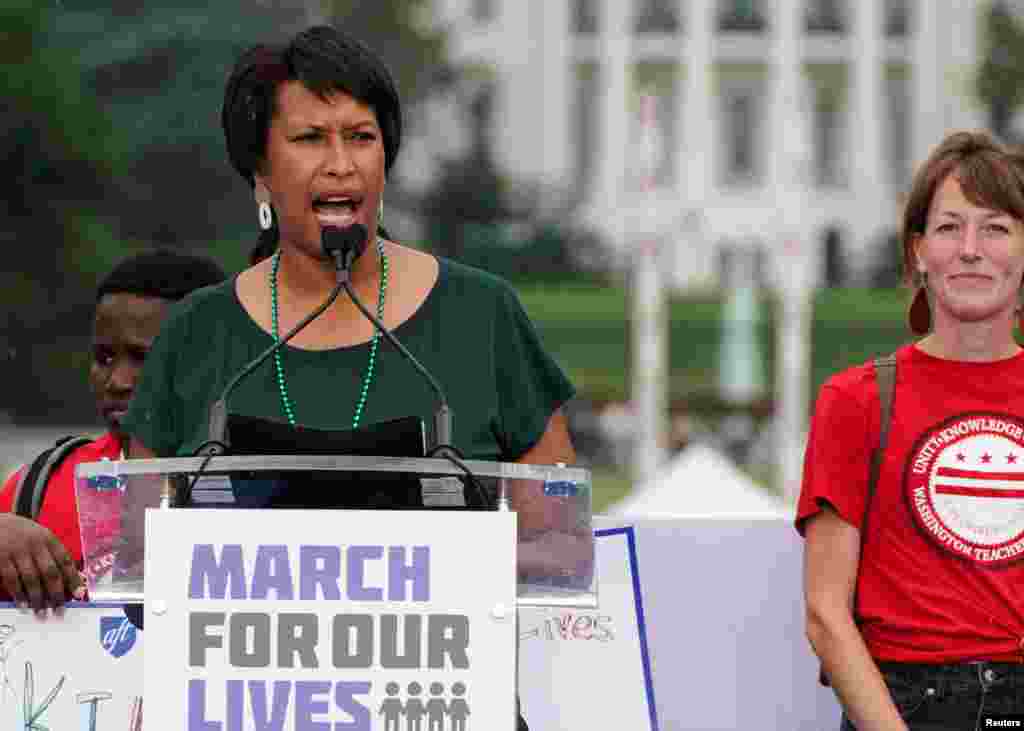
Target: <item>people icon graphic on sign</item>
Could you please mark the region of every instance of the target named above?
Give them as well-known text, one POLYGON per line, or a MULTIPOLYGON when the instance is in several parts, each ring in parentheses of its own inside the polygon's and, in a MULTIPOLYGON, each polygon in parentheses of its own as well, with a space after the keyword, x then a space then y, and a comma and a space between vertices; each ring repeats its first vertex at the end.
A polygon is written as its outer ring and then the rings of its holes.
POLYGON ((424 689, 420 683, 413 681, 407 687, 408 699, 404 704, 398 697, 400 690, 400 684, 392 680, 385 685, 386 696, 377 714, 384 717, 384 731, 400 731, 402 717, 407 721, 405 731, 467 731, 467 721, 470 714, 469 706, 464 696, 466 692, 466 685, 458 681, 451 686, 452 700, 445 701, 445 684, 436 681, 429 684, 430 699, 425 702, 419 698, 424 689), (427 720, 426 729, 423 729, 423 718, 427 720), (445 720, 450 718, 450 724, 446 725, 445 720))
POLYGON ((466 700, 462 697, 466 691, 465 683, 457 682, 451 686, 451 692, 455 697, 450 701, 448 709, 449 716, 451 720, 451 731, 466 731, 466 722, 470 713, 469 706, 466 700))
POLYGON ((447 703, 441 697, 444 692, 444 685, 439 682, 434 682, 430 684, 430 693, 432 697, 428 700, 425 707, 427 713, 428 731, 444 731, 444 722, 448 712, 447 703))
POLYGON ((379 715, 384 715, 384 731, 400 731, 400 721, 404 713, 404 708, 402 702, 396 697, 400 691, 399 683, 391 681, 385 686, 385 690, 388 696, 383 702, 379 711, 379 715))
POLYGON ((422 687, 418 682, 412 681, 408 686, 407 691, 410 696, 405 705, 405 712, 407 724, 407 731, 421 731, 422 725, 422 720, 425 714, 425 706, 422 700, 418 697, 422 691, 422 687))

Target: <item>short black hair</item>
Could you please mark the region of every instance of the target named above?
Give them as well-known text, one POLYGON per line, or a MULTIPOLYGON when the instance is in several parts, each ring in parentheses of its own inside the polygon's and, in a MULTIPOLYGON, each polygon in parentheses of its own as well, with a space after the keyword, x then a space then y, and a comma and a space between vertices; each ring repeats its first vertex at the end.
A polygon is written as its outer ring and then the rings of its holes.
POLYGON ((401 143, 402 123, 401 105, 394 79, 381 58, 359 41, 330 25, 318 25, 301 32, 285 45, 257 45, 244 52, 236 64, 226 84, 221 119, 228 155, 234 168, 252 187, 254 173, 265 156, 268 131, 274 114, 277 88, 284 81, 299 80, 313 93, 323 96, 341 90, 370 107, 375 114, 381 130, 385 156, 385 172, 389 172, 395 161, 401 143))
POLYGON ((96 295, 97 303, 107 294, 129 294, 175 301, 180 300, 196 289, 222 282, 227 276, 220 266, 209 258, 167 249, 157 249, 131 256, 121 261, 99 284, 96 295))

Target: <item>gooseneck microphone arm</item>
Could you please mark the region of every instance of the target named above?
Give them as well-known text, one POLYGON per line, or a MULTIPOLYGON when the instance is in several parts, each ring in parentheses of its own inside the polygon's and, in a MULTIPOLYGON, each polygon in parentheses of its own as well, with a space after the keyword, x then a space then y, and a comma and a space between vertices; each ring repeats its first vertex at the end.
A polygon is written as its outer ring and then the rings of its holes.
POLYGON ((341 280, 341 285, 349 295, 353 302, 384 336, 410 363, 427 381, 436 394, 439 405, 434 417, 434 433, 435 441, 434 448, 451 446, 452 412, 440 385, 432 375, 379 320, 357 297, 352 289, 349 280, 346 278, 341 280))
POLYGON ((344 230, 324 231, 323 244, 325 252, 331 255, 335 261, 336 275, 339 286, 343 287, 353 302, 362 313, 407 360, 428 383, 435 393, 439 405, 434 415, 433 445, 427 451, 427 457, 434 456, 446 459, 455 465, 464 473, 469 485, 475 492, 482 507, 493 510, 497 507, 481 484, 464 462, 461 455, 451 442, 453 414, 440 384, 433 376, 359 299, 351 287, 349 269, 351 262, 361 254, 362 248, 352 248, 353 237, 346 236, 349 232, 360 231, 363 249, 366 245, 367 231, 362 225, 356 224, 344 230))
POLYGON ((443 390, 438 381, 359 299, 351 287, 349 271, 352 262, 361 252, 353 252, 350 243, 356 236, 348 237, 349 232, 357 231, 361 233, 364 248, 367 235, 366 228, 358 223, 343 230, 324 230, 323 249, 332 256, 335 262, 338 286, 343 287, 352 301, 362 313, 402 355, 428 383, 434 392, 439 404, 434 416, 434 443, 428 453, 442 447, 451 448, 453 414, 443 390))
POLYGON ((342 282, 338 282, 323 303, 294 326, 291 330, 261 353, 238 373, 224 388, 219 399, 212 404, 209 412, 208 441, 198 450, 196 454, 223 454, 228 446, 227 423, 227 398, 237 385, 254 371, 312 321, 321 315, 338 298, 343 286, 342 282))

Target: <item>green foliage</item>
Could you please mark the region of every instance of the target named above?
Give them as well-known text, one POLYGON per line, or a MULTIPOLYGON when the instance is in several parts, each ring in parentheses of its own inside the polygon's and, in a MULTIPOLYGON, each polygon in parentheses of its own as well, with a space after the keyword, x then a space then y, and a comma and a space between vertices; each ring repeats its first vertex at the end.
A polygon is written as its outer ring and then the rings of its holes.
POLYGON ((985 7, 983 18, 983 60, 979 68, 976 83, 977 96, 989 109, 990 125, 995 133, 1005 138, 1011 134, 1010 123, 1015 112, 1024 101, 1024 26, 1003 0, 996 0, 985 7))
POLYGON ((422 98, 435 82, 446 61, 444 34, 426 23, 433 11, 429 0, 376 0, 372 2, 356 2, 352 0, 324 0, 325 13, 335 24, 363 41, 384 59, 396 81, 402 100, 407 103, 422 98))
POLYGON ((209 3, 187 0, 156 4, 120 1, 62 0, 44 39, 50 48, 73 48, 80 81, 98 100, 104 113, 114 122, 122 149, 118 157, 124 169, 117 182, 118 230, 123 238, 169 245, 200 245, 211 239, 237 234, 244 215, 248 189, 230 167, 223 146, 219 115, 224 85, 234 61, 243 49, 256 43, 279 41, 303 17, 297 4, 275 3, 273 7, 237 0, 209 3))
POLYGON ((116 171, 117 146, 112 124, 81 81, 73 51, 47 44, 46 33, 55 12, 47 7, 21 0, 0 7, 0 27, 4 28, 0 55, 6 62, 0 78, 0 98, 4 98, 4 112, 0 117, 0 156, 5 162, 5 173, 0 183, 4 219, 8 224, 3 232, 9 261, 0 277, 6 317, 37 328, 74 310, 79 301, 75 296, 76 268, 68 250, 83 247, 88 242, 78 222, 102 210, 116 171))

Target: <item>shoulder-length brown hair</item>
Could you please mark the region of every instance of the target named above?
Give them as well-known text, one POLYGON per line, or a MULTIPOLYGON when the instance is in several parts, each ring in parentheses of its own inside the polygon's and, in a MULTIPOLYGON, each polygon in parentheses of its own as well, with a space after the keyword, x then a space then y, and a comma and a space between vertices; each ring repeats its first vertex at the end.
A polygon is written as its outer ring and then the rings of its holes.
POLYGON ((984 132, 964 131, 948 135, 916 172, 903 214, 902 234, 904 282, 917 289, 908 313, 911 330, 918 335, 926 334, 931 328, 931 315, 926 293, 917 273, 917 259, 914 247, 918 237, 925 233, 929 210, 937 189, 951 175, 955 175, 965 196, 972 204, 1003 212, 1024 223, 1024 158, 1019 151, 1011 150, 984 132))

